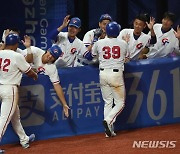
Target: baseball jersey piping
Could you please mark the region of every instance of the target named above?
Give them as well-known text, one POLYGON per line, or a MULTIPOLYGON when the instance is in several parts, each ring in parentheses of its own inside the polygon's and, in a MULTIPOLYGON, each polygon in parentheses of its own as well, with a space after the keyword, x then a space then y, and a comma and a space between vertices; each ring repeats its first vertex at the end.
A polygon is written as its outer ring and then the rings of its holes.
POLYGON ((13 94, 13 99, 12 104, 8 117, 2 130, 2 134, 0 134, 0 138, 2 139, 3 133, 6 126, 9 118, 11 114, 14 103, 15 98, 14 97, 15 96, 14 93, 14 87, 12 87, 13 94))
POLYGON ((26 73, 30 71, 31 67, 30 65, 29 68, 23 73, 26 73))
POLYGON ((125 103, 123 103, 123 105, 119 112, 115 115, 110 123, 110 125, 111 125, 114 119, 115 118, 121 113, 125 106, 125 103))
POLYGON ((59 82, 60 81, 57 81, 53 82, 53 84, 58 84, 59 82))

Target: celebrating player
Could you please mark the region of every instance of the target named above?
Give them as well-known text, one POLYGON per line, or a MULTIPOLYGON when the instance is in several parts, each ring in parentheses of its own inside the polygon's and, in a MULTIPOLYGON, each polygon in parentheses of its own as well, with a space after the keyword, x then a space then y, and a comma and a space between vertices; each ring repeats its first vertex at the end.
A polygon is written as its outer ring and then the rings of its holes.
POLYGON ((83 66, 83 64, 80 64, 77 60, 78 57, 81 58, 87 53, 87 50, 85 46, 81 40, 76 37, 76 35, 80 32, 81 24, 81 20, 77 17, 75 17, 70 20, 69 19, 70 16, 68 14, 64 19, 62 25, 59 27, 54 31, 52 33, 51 39, 62 49, 63 53, 61 57, 56 61, 56 65, 58 68, 61 67, 70 67, 83 66), (68 32, 61 32, 61 31, 68 26, 68 32))
POLYGON ((172 26, 175 20, 175 14, 174 14, 170 12, 165 12, 162 20, 162 24, 155 24, 153 27, 157 40, 156 44, 154 46, 146 47, 141 51, 141 57, 145 59, 146 58, 155 58, 168 56, 170 54, 175 53, 179 53, 179 41, 176 37, 174 33, 174 28, 173 30, 172 26))
MULTIPOLYGON (((28 55, 25 56, 29 63, 33 63, 34 64, 34 68, 38 71, 36 72, 43 74, 48 75, 52 83, 58 97, 62 104, 64 113, 67 118, 69 115, 69 108, 66 102, 63 91, 62 87, 61 87, 59 78, 58 74, 57 69, 54 63, 59 57, 62 53, 62 51, 59 46, 55 45, 53 45, 53 46, 46 51, 46 52, 41 49, 37 47, 32 46, 22 51, 28 55)), ((29 36, 29 38, 29 47, 31 41, 29 36)))
POLYGON ((134 29, 123 29, 118 37, 118 39, 125 40, 128 44, 128 51, 126 56, 128 60, 138 60, 139 55, 141 51, 148 43, 149 40, 151 44, 157 43, 156 42, 156 37, 153 30, 153 26, 155 21, 153 17, 150 17, 150 21, 151 22, 147 23, 148 19, 146 14, 140 14, 136 16, 133 23, 134 29), (143 31, 147 25, 150 30, 151 34, 151 36, 144 33, 143 32, 143 31))
POLYGON ((104 119, 103 124, 105 128, 105 133, 107 137, 115 136, 117 134, 115 134, 113 129, 113 125, 116 120, 116 117, 120 114, 124 107, 125 101, 125 89, 123 76, 124 64, 124 59, 126 54, 127 48, 127 44, 126 42, 122 40, 118 40, 117 37, 119 35, 120 29, 120 25, 115 22, 110 22, 106 27, 106 31, 108 38, 102 39, 96 42, 93 47, 92 50, 92 55, 93 57, 97 55, 99 55, 100 83, 102 95, 103 99, 105 103, 104 108, 104 119), (113 99, 114 101, 115 106, 113 108, 113 99))
MULTIPOLYGON (((24 57, 20 54, 15 52, 18 46, 19 38, 20 37, 16 34, 10 34, 6 37, 5 42, 5 46, 4 50, 1 50, 0 53, 0 98, 2 102, 1 105, 0 126, 0 141, 5 132, 10 121, 11 121, 13 128, 18 136, 19 136, 20 142, 23 148, 28 148, 29 146, 29 142, 33 141, 35 139, 35 135, 33 133, 29 136, 26 135, 21 124, 20 119, 20 113, 18 105, 18 97, 19 99, 18 91, 18 87, 20 84, 22 76, 22 72, 23 72, 27 75, 35 80, 37 80, 37 74, 32 70, 30 66, 26 61, 24 57)), ((5 151, 1 150, 0 151, 2 153, 5 151)))
MULTIPOLYGON (((100 18, 99 19, 99 28, 93 29, 89 31, 84 35, 83 42, 87 48, 88 51, 90 51, 93 45, 93 43, 100 39, 104 39, 106 36, 106 25, 110 22, 112 21, 112 17, 108 14, 102 14, 100 18)), ((97 57, 94 57, 92 61, 90 61, 82 59, 78 59, 79 63, 80 61, 86 64, 92 64, 97 63, 97 57)))

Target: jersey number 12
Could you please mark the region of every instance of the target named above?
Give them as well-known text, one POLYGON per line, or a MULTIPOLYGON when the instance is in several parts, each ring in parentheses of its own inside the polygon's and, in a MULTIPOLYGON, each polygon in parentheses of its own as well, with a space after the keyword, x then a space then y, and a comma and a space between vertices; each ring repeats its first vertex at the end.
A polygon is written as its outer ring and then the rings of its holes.
POLYGON ((0 60, 0 70, 7 72, 8 72, 9 69, 7 68, 10 64, 10 59, 4 59, 4 61, 1 57, 0 60))
POLYGON ((102 50, 104 51, 103 58, 106 59, 110 59, 112 56, 113 59, 117 59, 120 58, 120 47, 118 46, 113 46, 111 49, 109 46, 105 46, 105 48, 104 46, 102 50))

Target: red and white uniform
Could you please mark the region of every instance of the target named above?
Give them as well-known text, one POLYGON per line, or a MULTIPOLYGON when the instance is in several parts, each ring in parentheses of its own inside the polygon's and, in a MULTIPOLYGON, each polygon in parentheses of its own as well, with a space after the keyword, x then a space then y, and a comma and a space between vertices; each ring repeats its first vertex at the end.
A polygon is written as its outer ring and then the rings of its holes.
POLYGON ((11 50, 1 50, 0 53, 0 98, 1 102, 0 127, 0 141, 5 132, 10 121, 12 122, 12 125, 15 131, 19 137, 20 139, 20 143, 23 144, 28 142, 29 138, 25 133, 21 124, 20 119, 20 114, 18 104, 18 87, 20 84, 22 77, 22 72, 26 73, 31 69, 30 65, 26 62, 24 56, 11 50))
POLYGON ((119 40, 116 38, 108 38, 97 41, 92 48, 92 55, 95 56, 98 54, 99 56, 100 79, 100 83, 102 94, 103 100, 105 101, 104 110, 104 120, 106 120, 108 124, 112 125, 115 121, 118 115, 122 110, 124 106, 125 100, 125 89, 123 76, 124 64, 124 59, 126 54, 127 48, 127 44, 125 41, 119 40), (112 109, 113 102, 113 98, 114 100, 115 105, 112 109))
POLYGON ((161 30, 162 26, 162 24, 155 24, 153 27, 157 40, 156 44, 154 46, 150 47, 149 48, 149 53, 147 55, 148 58, 151 58, 164 57, 171 53, 175 51, 175 52, 179 52, 179 41, 175 36, 173 28, 169 31, 165 33, 164 34, 161 30))
MULTIPOLYGON (((54 65, 56 64, 43 64, 42 61, 42 57, 44 53, 45 55, 45 51, 37 47, 33 46, 31 46, 31 50, 33 55, 33 65, 38 72, 38 73, 46 75, 48 75, 50 79, 53 84, 59 83, 59 78, 56 66, 54 65)), ((22 52, 27 53, 27 49, 26 49, 22 52)))
POLYGON ((135 29, 123 29, 120 33, 118 37, 118 39, 122 40, 122 37, 125 37, 128 33, 130 36, 128 44, 128 51, 126 56, 130 58, 130 60, 137 60, 140 52, 148 43, 151 37, 151 36, 146 34, 142 32, 138 39, 137 40, 135 39, 133 34, 134 30, 135 29))
POLYGON ((71 43, 68 38, 68 32, 60 32, 57 37, 57 41, 56 44, 61 48, 63 53, 62 57, 58 58, 55 63, 58 68, 61 67, 72 67, 83 66, 77 61, 78 59, 79 58, 83 58, 84 56, 87 52, 87 50, 85 46, 81 40, 76 37, 74 41, 71 43))

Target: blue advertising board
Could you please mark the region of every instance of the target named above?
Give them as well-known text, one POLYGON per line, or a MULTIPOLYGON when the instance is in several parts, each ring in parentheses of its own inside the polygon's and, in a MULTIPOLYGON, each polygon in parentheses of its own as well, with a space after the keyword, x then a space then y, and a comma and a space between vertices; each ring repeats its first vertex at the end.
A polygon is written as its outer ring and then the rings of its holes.
MULTIPOLYGON (((58 70, 61 82, 66 99, 70 108, 70 117, 66 119, 63 113, 61 104, 53 88, 53 86, 48 77, 44 75, 39 75, 38 81, 34 81, 26 76, 23 77, 20 89, 20 106, 22 122, 23 125, 27 134, 36 133, 36 140, 41 140, 60 137, 102 132, 104 131, 102 124, 104 103, 101 94, 99 82, 99 69, 91 66, 84 66, 86 67, 70 68, 64 68, 58 70)), ((115 130, 122 130, 145 127, 176 123, 180 122, 180 63, 180 58, 175 57, 173 58, 153 59, 149 60, 135 61, 130 62, 125 65, 125 70, 124 74, 126 90, 126 105, 124 109, 117 119, 115 126, 115 130)), ((2 144, 18 142, 18 138, 12 130, 10 124, 1 143, 2 144)))

